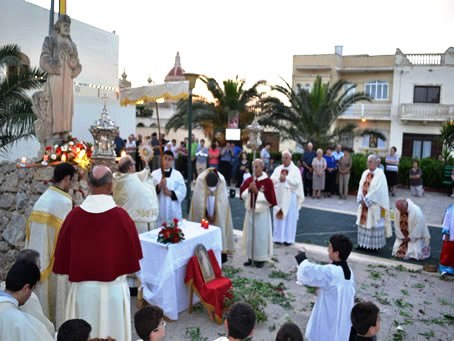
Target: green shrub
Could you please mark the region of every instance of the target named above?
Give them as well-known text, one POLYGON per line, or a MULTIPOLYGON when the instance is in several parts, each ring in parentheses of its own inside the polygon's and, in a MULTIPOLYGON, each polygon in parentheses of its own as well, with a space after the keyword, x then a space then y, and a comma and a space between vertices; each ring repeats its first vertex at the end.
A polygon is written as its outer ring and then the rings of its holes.
POLYGON ((443 184, 442 183, 444 179, 444 171, 445 165, 443 161, 438 160, 430 158, 427 158, 420 160, 420 167, 423 173, 423 184, 425 187, 436 188, 442 188, 443 184))
POLYGON ((351 154, 352 160, 352 165, 350 178, 349 183, 349 189, 352 191, 357 191, 359 184, 360 179, 363 172, 367 167, 367 155, 361 154, 351 154))
POLYGON ((398 184, 407 187, 409 186, 409 172, 412 167, 413 159, 409 157, 402 157, 399 162, 398 175, 398 184))

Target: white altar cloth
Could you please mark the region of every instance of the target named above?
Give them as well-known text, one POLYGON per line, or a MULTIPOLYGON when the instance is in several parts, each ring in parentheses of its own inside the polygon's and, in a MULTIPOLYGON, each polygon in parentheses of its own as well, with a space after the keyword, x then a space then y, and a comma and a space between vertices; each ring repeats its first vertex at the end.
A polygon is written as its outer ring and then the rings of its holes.
MULTIPOLYGON (((143 257, 140 263, 141 267, 140 276, 142 282, 144 299, 149 303, 161 307, 168 318, 172 320, 178 320, 178 313, 188 309, 189 305, 189 291, 184 282, 188 260, 193 256, 196 245, 200 243, 204 245, 207 250, 212 249, 215 254, 219 264, 221 265, 222 237, 220 228, 215 226, 210 225, 208 229, 203 229, 198 222, 183 221, 179 224, 185 235, 185 240, 176 244, 162 244, 157 242, 157 238, 160 228, 139 235, 142 248, 143 257)), ((194 303, 199 300, 194 294, 194 303)))

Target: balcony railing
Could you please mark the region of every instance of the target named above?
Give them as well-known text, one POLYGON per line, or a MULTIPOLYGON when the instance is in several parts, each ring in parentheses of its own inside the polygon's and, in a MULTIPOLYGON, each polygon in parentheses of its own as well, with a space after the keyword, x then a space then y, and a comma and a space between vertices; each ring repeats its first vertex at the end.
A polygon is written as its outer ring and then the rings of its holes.
POLYGON ((404 64, 411 65, 439 65, 443 64, 443 54, 407 54, 405 55, 407 58, 408 62, 404 64))
POLYGON ((373 120, 386 121, 390 120, 390 116, 391 104, 353 104, 348 108, 346 112, 339 117, 339 119, 361 120, 362 119, 373 120))
POLYGON ((445 121, 454 119, 454 105, 439 104, 425 103, 408 103, 400 105, 399 118, 403 121, 445 121))

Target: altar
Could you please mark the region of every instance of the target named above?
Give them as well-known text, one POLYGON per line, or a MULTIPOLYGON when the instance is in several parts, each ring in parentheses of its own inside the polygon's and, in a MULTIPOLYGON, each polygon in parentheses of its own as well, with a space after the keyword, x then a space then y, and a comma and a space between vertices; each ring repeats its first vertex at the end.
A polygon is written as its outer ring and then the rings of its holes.
MULTIPOLYGON (((178 313, 188 309, 189 305, 189 291, 184 282, 187 264, 190 258, 194 255, 194 251, 197 244, 203 244, 207 250, 212 249, 216 256, 219 265, 221 266, 222 236, 220 228, 215 226, 210 225, 208 229, 201 228, 200 223, 191 222, 185 220, 179 224, 185 235, 185 239, 179 243, 175 244, 162 244, 157 242, 157 236, 160 230, 159 228, 139 235, 143 253, 143 258, 140 262, 141 268, 140 277, 142 282, 144 299, 149 303, 161 307, 168 318, 172 320, 178 320, 178 313)), ((198 297, 194 297, 194 302, 198 301, 198 297)))

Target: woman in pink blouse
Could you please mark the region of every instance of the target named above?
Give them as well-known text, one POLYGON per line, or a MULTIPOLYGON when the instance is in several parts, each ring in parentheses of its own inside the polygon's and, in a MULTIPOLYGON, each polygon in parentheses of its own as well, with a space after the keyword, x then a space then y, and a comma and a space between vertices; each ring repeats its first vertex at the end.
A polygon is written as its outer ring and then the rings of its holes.
POLYGON ((220 149, 217 147, 217 143, 214 141, 213 141, 208 151, 208 166, 211 167, 218 169, 220 153, 220 149))

